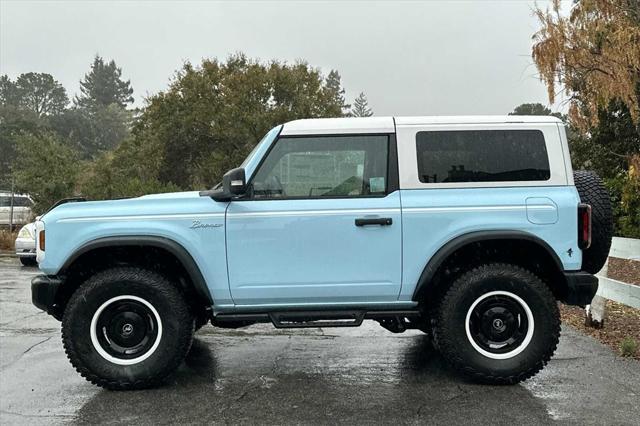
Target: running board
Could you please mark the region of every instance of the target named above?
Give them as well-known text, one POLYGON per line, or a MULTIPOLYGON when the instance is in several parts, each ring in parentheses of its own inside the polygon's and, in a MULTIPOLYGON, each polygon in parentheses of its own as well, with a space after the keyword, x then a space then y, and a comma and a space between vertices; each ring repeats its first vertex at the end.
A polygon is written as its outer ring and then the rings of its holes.
POLYGON ((356 327, 361 325, 367 311, 308 311, 306 312, 277 312, 269 313, 270 320, 276 328, 306 328, 329 327, 356 327))
POLYGON ((410 318, 420 316, 420 312, 417 310, 375 310, 371 311, 359 309, 354 310, 329 310, 307 311, 281 311, 261 313, 250 313, 218 314, 215 318, 216 322, 234 321, 271 322, 277 328, 291 328, 346 327, 356 327, 361 325, 364 319, 373 319, 378 320, 398 318, 410 318))

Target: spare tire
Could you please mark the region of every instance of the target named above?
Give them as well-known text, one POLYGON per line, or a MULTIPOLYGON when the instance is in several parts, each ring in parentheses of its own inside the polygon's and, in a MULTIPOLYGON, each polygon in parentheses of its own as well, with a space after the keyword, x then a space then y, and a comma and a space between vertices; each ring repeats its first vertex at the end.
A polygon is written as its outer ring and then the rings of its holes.
POLYGON ((590 247, 582 251, 582 270, 594 274, 601 270, 606 263, 611 245, 613 230, 612 208, 609 194, 602 180, 593 171, 574 171, 574 178, 575 184, 582 202, 590 205, 592 210, 592 239, 590 247))

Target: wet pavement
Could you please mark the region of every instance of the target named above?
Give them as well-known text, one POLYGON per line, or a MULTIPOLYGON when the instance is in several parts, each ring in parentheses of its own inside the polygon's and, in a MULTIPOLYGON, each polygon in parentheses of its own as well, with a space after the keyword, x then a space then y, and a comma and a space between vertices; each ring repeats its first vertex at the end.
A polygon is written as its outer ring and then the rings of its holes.
POLYGON ((449 369, 420 332, 413 331, 395 335, 370 322, 359 328, 278 330, 269 325, 259 325, 237 330, 221 330, 209 326, 198 332, 188 359, 170 382, 158 389, 128 392, 111 392, 93 386, 78 375, 66 359, 60 339, 59 323, 30 305, 29 278, 38 273, 37 269, 20 267, 14 259, 0 258, 0 424, 104 423, 127 424, 223 423, 238 424, 415 424, 419 423, 512 424, 524 425, 547 423, 574 424, 640 424, 640 362, 620 358, 594 340, 565 327, 557 353, 543 372, 523 384, 514 386, 483 386, 468 382, 449 369))

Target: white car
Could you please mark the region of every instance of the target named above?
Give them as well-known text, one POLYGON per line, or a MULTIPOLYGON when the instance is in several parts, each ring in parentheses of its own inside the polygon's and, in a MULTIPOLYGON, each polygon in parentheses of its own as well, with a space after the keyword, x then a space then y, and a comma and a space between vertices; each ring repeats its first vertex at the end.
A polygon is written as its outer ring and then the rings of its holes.
MULTIPOLYGON (((27 194, 13 194, 13 225, 23 225, 28 223, 33 220, 32 213, 32 209, 33 201, 27 194)), ((7 191, 0 191, 0 227, 10 225, 11 205, 11 192, 7 191)))
POLYGON ((15 246, 16 254, 24 266, 33 266, 37 265, 36 256, 36 228, 35 223, 29 223, 21 228, 15 241, 15 246))

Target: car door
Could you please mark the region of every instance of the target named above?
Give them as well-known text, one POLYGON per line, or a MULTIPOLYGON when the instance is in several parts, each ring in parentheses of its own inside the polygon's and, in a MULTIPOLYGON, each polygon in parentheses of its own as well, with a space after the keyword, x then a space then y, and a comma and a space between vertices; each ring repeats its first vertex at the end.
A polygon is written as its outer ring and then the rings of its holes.
POLYGON ((389 302, 397 300, 401 283, 401 220, 397 170, 397 157, 394 135, 362 135, 281 136, 273 145, 249 182, 249 194, 245 199, 231 201, 226 216, 227 255, 230 291, 236 305, 314 305, 342 303, 389 302))

